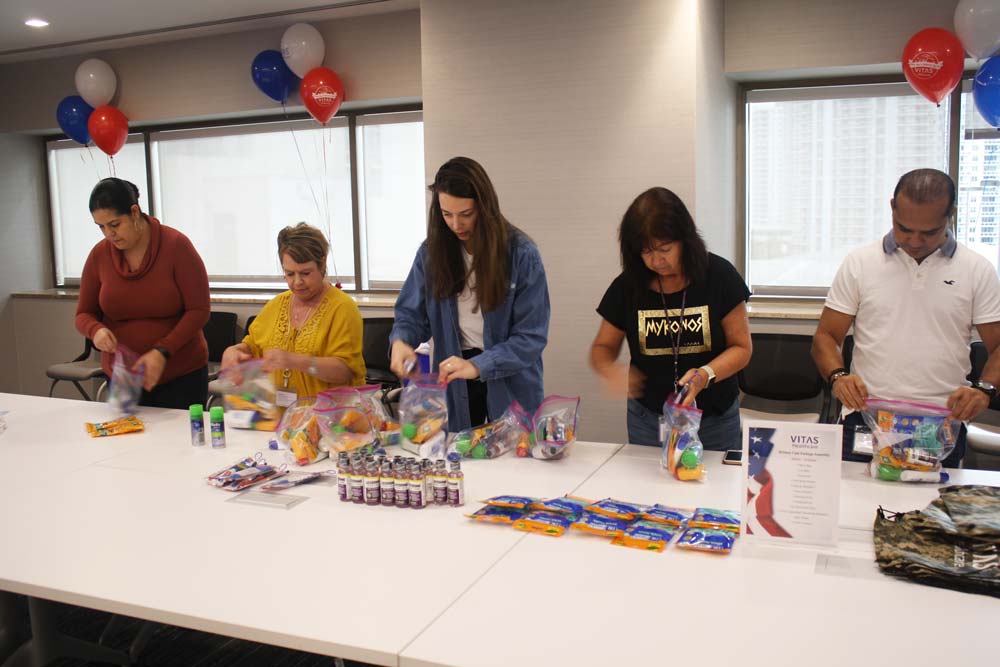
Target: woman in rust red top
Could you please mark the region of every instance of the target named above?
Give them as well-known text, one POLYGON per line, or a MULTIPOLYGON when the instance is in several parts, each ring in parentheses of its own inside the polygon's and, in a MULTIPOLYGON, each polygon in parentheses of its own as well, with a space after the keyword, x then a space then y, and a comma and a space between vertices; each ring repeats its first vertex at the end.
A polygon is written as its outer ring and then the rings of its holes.
POLYGON ((83 270, 75 324, 78 331, 91 340, 102 353, 102 366, 110 377, 114 353, 120 343, 141 356, 134 367, 145 366, 145 380, 140 405, 185 409, 193 403, 205 403, 207 396, 207 345, 202 329, 209 319, 210 309, 209 285, 204 264, 188 238, 139 210, 137 186, 121 179, 109 178, 101 180, 91 193, 89 207, 95 222, 105 237, 91 250, 83 270))

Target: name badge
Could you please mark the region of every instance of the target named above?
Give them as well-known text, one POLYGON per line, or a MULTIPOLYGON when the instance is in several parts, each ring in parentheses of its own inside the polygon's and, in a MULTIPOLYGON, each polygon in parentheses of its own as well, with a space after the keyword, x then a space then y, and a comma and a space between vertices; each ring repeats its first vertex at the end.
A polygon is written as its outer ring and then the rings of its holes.
POLYGON ((293 404, 297 399, 297 395, 295 392, 279 390, 276 393, 276 404, 280 407, 287 407, 293 404))

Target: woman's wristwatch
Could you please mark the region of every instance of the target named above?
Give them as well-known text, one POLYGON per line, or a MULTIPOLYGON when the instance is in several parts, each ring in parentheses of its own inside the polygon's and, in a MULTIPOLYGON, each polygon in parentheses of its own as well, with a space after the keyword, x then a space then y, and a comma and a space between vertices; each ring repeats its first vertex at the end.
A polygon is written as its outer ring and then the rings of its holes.
POLYGON ((708 365, 703 365, 699 369, 705 371, 707 378, 706 387, 711 386, 714 382, 716 378, 716 374, 714 370, 708 365))

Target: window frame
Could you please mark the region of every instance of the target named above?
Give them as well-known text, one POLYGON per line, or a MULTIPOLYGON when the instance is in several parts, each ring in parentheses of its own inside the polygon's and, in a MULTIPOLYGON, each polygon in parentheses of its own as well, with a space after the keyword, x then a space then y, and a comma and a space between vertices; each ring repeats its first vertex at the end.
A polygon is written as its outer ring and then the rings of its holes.
MULTIPOLYGON (((739 83, 739 98, 743 110, 737 112, 736 131, 736 218, 737 267, 743 276, 747 276, 750 258, 750 247, 747 175, 747 131, 750 99, 752 91, 764 91, 782 89, 796 89, 883 84, 907 84, 905 77, 900 74, 801 79, 785 79, 762 81, 743 81, 739 83)), ((976 71, 968 69, 963 72, 962 79, 949 97, 948 146, 948 173, 957 185, 959 181, 960 120, 962 104, 961 97, 965 86, 975 75, 976 71)), ((753 292, 755 300, 801 301, 815 303, 825 300, 830 287, 792 287, 763 286, 762 290, 753 292)), ((957 219, 956 215, 952 222, 952 230, 956 231, 957 219)))
MULTIPOLYGON (((330 121, 342 124, 345 120, 349 136, 350 186, 352 197, 352 219, 354 254, 354 272, 352 276, 344 275, 335 278, 354 286, 344 287, 344 291, 352 294, 397 295, 401 287, 379 281, 369 289, 362 289, 363 282, 361 258, 361 225, 359 203, 359 157, 356 137, 359 118, 370 116, 420 113, 420 123, 423 118, 423 102, 395 104, 342 109, 330 121)), ((129 127, 129 136, 140 135, 146 160, 145 211, 153 212, 157 205, 158 189, 153 184, 153 164, 152 135, 163 132, 200 131, 229 127, 237 132, 249 130, 249 126, 302 121, 316 122, 306 111, 157 124, 138 124, 129 127)), ((272 276, 211 276, 211 292, 272 293, 277 289, 285 290, 280 274, 272 276)), ((63 279, 63 283, 58 283, 59 263, 63 250, 54 228, 56 206, 53 202, 53 187, 49 187, 50 239, 53 262, 52 271, 57 287, 74 289, 79 287, 79 279, 63 279)), ((68 135, 60 133, 42 136, 42 145, 45 151, 47 185, 58 182, 51 172, 48 151, 48 142, 68 140, 68 135)))

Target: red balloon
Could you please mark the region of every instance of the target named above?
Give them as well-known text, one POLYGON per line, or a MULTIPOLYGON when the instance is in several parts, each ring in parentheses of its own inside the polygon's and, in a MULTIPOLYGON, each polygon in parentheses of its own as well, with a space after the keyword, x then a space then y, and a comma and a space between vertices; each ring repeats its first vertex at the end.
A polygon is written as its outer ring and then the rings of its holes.
POLYGON ((964 67, 965 50, 958 37, 949 31, 939 28, 927 28, 913 35, 906 45, 902 55, 902 66, 906 79, 915 90, 930 101, 938 104, 948 96, 960 82, 964 67))
POLYGON ((126 141, 128 133, 128 120, 116 107, 105 105, 95 109, 90 116, 88 122, 88 130, 93 141, 101 150, 110 156, 114 155, 122 148, 126 141))
POLYGON ((325 67, 316 67, 308 72, 301 82, 300 87, 300 96, 309 113, 319 122, 324 125, 337 113, 344 98, 344 90, 342 82, 335 72, 325 67))

